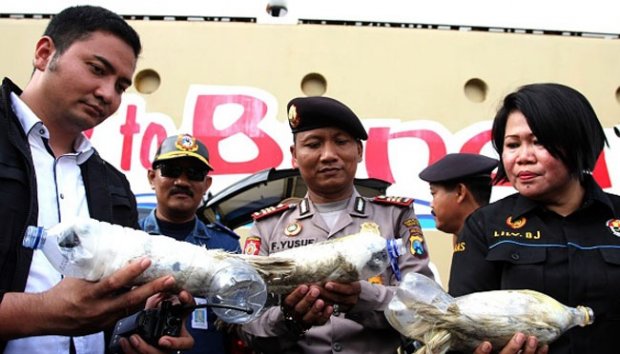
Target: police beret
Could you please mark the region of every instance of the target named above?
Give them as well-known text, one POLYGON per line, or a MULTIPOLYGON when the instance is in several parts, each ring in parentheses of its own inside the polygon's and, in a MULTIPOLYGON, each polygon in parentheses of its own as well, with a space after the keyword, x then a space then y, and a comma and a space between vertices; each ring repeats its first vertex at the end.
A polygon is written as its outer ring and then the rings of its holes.
POLYGON ((486 176, 490 177, 491 172, 498 166, 498 160, 481 155, 465 153, 453 153, 445 156, 441 159, 430 165, 420 172, 419 178, 427 182, 442 182, 454 180, 460 180, 473 177, 481 177, 486 176))
POLYGON ((301 132, 326 127, 337 127, 347 132, 356 139, 366 140, 368 138, 367 133, 360 120, 354 112, 348 107, 342 103, 334 99, 321 96, 313 96, 311 97, 300 97, 292 99, 287 105, 288 119, 289 124, 293 133, 301 132))
POLYGON ((192 157, 197 159, 204 163, 210 171, 214 169, 209 162, 209 154, 205 145, 190 134, 178 134, 180 135, 170 136, 165 139, 157 150, 153 164, 153 168, 159 162, 163 160, 167 160, 184 157, 192 157))

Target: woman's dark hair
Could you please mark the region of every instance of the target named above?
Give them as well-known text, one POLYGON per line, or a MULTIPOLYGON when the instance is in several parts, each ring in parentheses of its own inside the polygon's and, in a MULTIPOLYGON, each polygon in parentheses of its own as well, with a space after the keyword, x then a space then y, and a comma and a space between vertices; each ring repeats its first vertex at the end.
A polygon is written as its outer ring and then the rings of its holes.
POLYGON ((76 6, 67 8, 62 11, 53 17, 49 23, 44 33, 45 36, 49 36, 54 42, 59 54, 61 54, 72 45, 75 41, 85 39, 94 32, 99 31, 110 33, 127 43, 133 50, 136 58, 138 57, 141 51, 141 44, 139 36, 133 28, 120 16, 104 8, 96 6, 76 6))
POLYGON ((507 180, 506 172, 503 166, 502 156, 505 132, 508 116, 515 111, 519 111, 524 115, 529 126, 539 143, 547 149, 552 156, 562 161, 571 175, 581 179, 584 173, 591 173, 599 156, 607 142, 603 128, 589 102, 581 93, 574 89, 560 84, 550 83, 525 85, 505 97, 502 104, 493 121, 492 134, 493 145, 500 157, 500 161, 495 179, 496 184, 507 180))

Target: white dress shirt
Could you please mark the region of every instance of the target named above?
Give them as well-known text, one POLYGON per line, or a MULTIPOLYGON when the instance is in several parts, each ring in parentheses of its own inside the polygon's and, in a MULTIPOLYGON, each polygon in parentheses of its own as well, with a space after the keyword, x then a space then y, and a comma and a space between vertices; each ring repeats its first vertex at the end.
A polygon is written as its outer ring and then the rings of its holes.
MULTIPOLYGON (((48 228, 62 221, 78 216, 88 217, 89 214, 84 185, 79 165, 87 160, 94 151, 88 139, 82 135, 76 142, 74 146, 75 152, 63 155, 56 158, 48 150, 45 143, 49 138, 49 132, 40 120, 22 100, 15 93, 11 93, 11 99, 12 107, 17 116, 28 139, 35 169, 37 183, 38 211, 38 225, 48 228)), ((50 354, 69 354, 71 337, 63 336, 48 335, 22 338, 8 341, 4 354, 23 354, 27 353, 50 354)), ((62 279, 62 275, 54 269, 40 250, 35 249, 28 276, 25 292, 31 293, 42 292, 47 290, 54 286, 62 279)), ((104 352, 104 341, 103 332, 73 338, 76 354, 100 354, 104 352)))

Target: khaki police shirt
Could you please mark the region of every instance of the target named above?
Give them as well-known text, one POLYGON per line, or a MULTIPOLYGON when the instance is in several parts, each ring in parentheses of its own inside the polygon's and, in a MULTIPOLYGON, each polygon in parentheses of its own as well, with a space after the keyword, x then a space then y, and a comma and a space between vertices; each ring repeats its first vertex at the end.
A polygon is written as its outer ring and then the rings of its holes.
MULTIPOLYGON (((431 271, 428 266, 429 258, 428 251, 419 222, 414 212, 412 200, 407 198, 380 198, 372 199, 362 197, 355 191, 331 232, 311 202, 307 198, 256 220, 244 248, 244 253, 267 255, 291 248, 304 246, 326 240, 341 237, 359 232, 361 223, 372 221, 379 225, 381 235, 387 239, 400 238, 406 240, 408 252, 399 258, 399 265, 402 276, 409 272, 418 272, 433 278, 431 271)), ((243 326, 244 334, 253 339, 260 337, 276 337, 281 349, 273 349, 285 352, 282 348, 293 345, 294 349, 286 352, 319 353, 394 353, 401 342, 398 332, 391 328, 384 316, 383 311, 387 306, 398 283, 392 270, 389 266, 381 275, 361 282, 361 294, 358 302, 348 313, 334 313, 326 325, 313 327, 299 338, 291 335, 287 329, 280 308, 276 306, 268 308, 257 320, 243 326)))

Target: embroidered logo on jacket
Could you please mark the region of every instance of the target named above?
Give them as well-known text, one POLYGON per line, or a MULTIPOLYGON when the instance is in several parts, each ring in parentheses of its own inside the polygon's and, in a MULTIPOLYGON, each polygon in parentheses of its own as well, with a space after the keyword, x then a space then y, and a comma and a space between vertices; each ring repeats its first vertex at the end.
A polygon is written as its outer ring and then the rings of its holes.
POLYGON ((509 216, 506 220, 506 224, 513 229, 518 229, 522 227, 526 224, 527 220, 526 218, 522 217, 519 218, 515 220, 512 219, 512 216, 509 216))
POLYGON ((606 222, 606 226, 609 228, 613 235, 617 236, 615 237, 620 237, 620 219, 611 219, 606 222))

